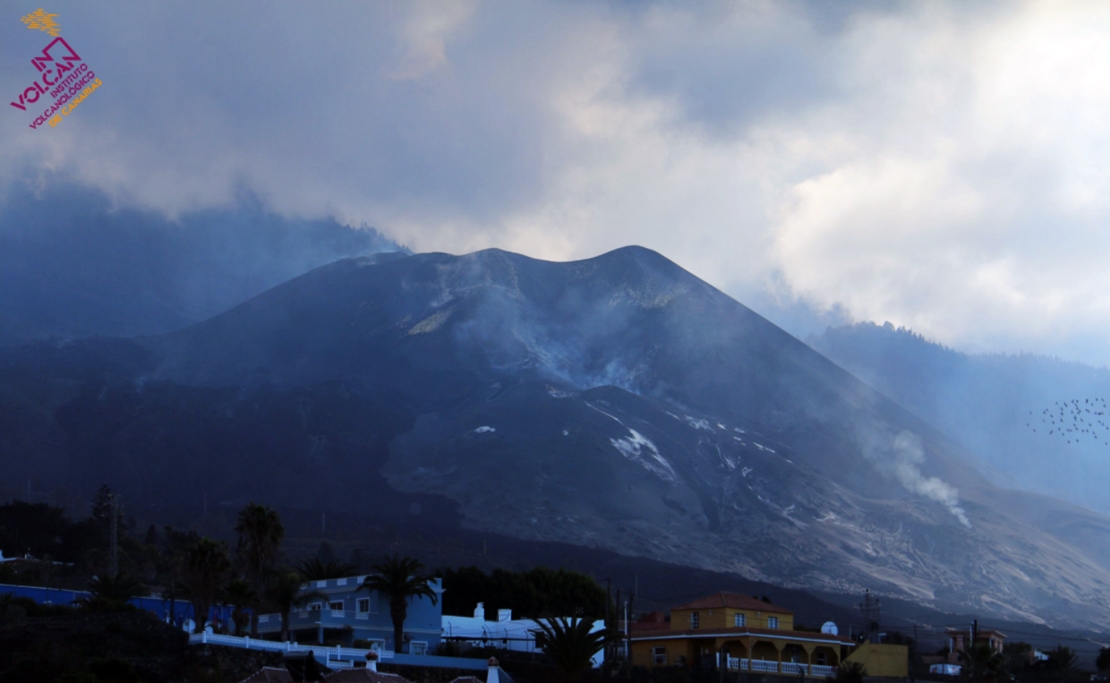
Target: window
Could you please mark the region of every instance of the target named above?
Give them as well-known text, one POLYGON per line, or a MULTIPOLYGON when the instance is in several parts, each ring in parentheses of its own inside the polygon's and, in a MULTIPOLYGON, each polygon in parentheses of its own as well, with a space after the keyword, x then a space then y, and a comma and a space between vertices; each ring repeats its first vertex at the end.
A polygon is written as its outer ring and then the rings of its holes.
POLYGON ((322 610, 322 603, 318 602, 313 602, 308 605, 309 611, 318 611, 322 610))
POLYGON ((345 578, 341 578, 337 580, 337 586, 346 586, 347 584, 347 579, 345 578))
POLYGON ((410 644, 410 654, 415 655, 427 655, 427 642, 423 641, 412 641, 410 644))
POLYGON ((700 628, 700 620, 698 612, 692 612, 690 618, 690 624, 692 629, 696 629, 700 628))
POLYGON ((734 615, 734 627, 742 627, 746 626, 746 618, 744 614, 739 613, 734 615))
POLYGON ((666 651, 666 647, 652 647, 652 661, 655 666, 666 665, 667 661, 666 651))
POLYGON ((332 616, 343 616, 344 610, 344 603, 341 599, 340 601, 335 601, 329 602, 329 607, 332 612, 332 616))
POLYGON ((356 602, 356 618, 363 619, 367 619, 370 613, 370 598, 359 598, 356 602))
POLYGON ((779 621, 778 617, 768 617, 767 624, 767 629, 779 629, 779 621))

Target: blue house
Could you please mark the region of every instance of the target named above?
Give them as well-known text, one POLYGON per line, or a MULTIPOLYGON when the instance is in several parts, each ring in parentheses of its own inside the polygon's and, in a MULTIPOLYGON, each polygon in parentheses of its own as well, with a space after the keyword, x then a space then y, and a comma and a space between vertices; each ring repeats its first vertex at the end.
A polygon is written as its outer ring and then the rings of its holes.
MULTIPOLYGON (((339 642, 351 648, 355 640, 370 641, 372 647, 417 655, 433 653, 441 640, 442 624, 442 579, 429 579, 429 586, 438 597, 435 604, 427 597, 410 598, 403 630, 405 641, 401 647, 395 647, 393 629, 388 596, 360 588, 366 575, 307 582, 301 587, 304 592, 314 591, 320 593, 323 597, 290 614, 289 625, 291 636, 295 641, 339 642)), ((259 634, 281 634, 281 614, 260 614, 258 621, 259 634)))

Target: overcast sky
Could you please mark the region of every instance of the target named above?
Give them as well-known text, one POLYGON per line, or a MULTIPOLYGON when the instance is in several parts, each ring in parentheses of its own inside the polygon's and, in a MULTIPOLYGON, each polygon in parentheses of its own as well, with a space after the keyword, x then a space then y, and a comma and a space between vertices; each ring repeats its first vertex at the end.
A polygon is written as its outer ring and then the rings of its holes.
POLYGON ((0 87, 11 102, 38 76, 29 61, 51 38, 20 23, 20 17, 40 7, 57 15, 64 36, 104 83, 54 128, 29 129, 34 116, 6 105, 0 120, 0 190, 28 173, 58 171, 109 193, 119 205, 177 212, 228 205, 247 187, 280 214, 372 225, 417 251, 463 252, 493 246, 555 261, 587 257, 630 243, 651 247, 799 334, 826 321, 887 320, 962 350, 1048 353, 1100 364, 1110 363, 1110 137, 1110 2, 729 3, 325 2, 32 3, 5 3, 0 20, 0 87))

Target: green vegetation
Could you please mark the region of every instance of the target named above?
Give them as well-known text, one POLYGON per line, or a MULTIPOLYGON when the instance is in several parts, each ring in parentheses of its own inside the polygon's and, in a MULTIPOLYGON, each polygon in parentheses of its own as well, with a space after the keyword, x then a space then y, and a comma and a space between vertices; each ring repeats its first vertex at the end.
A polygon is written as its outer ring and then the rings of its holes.
POLYGON ((989 645, 985 643, 979 643, 973 647, 960 652, 964 668, 963 672, 969 681, 976 683, 993 683, 1008 680, 1010 676, 1006 668, 1006 661, 1003 655, 997 652, 989 645))
POLYGON ((308 591, 301 590, 306 578, 295 571, 288 570, 275 572, 272 576, 268 586, 266 596, 268 605, 276 609, 281 616, 281 640, 288 640, 289 632, 289 616, 292 610, 302 607, 315 600, 322 598, 323 594, 316 590, 308 591))
POLYGON ((330 559, 325 561, 318 558, 304 560, 297 565, 298 570, 306 581, 322 580, 352 576, 358 572, 358 567, 352 564, 330 559))
POLYGON ((603 648, 609 636, 607 630, 591 632, 593 624, 591 620, 583 618, 575 619, 564 617, 537 620, 542 632, 537 635, 538 643, 544 651, 562 671, 567 680, 575 680, 592 667, 592 657, 603 648))
POLYGON ((376 590, 390 598, 390 613, 394 629, 394 647, 396 652, 403 652, 403 624, 407 614, 408 600, 413 597, 429 597, 434 605, 439 598, 429 585, 429 577, 422 576, 423 564, 413 558, 391 555, 371 568, 376 574, 368 575, 359 588, 370 591, 376 590))
MULTIPOLYGON (((274 570, 285 531, 277 512, 267 506, 252 502, 240 511, 235 529, 238 536, 237 555, 246 580, 257 596, 265 594, 267 580, 274 570)), ((251 624, 251 637, 257 637, 257 610, 252 613, 251 624)))
POLYGON ((605 617, 607 596, 606 590, 588 575, 569 570, 540 567, 524 572, 514 572, 496 569, 488 575, 475 567, 465 567, 458 569, 441 569, 436 573, 443 578, 445 614, 471 615, 478 602, 484 602, 488 615, 496 615, 496 609, 512 608, 516 618, 535 618, 555 616, 579 616, 593 620, 605 617))
POLYGON ((866 672, 864 665, 859 662, 842 662, 837 669, 836 676, 832 679, 837 683, 863 683, 866 672))

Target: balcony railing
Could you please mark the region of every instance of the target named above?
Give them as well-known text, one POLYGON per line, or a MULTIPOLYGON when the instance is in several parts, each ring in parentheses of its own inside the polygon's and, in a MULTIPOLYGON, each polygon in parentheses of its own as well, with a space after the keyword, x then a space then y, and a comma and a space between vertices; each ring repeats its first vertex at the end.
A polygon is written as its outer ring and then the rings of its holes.
POLYGON ((387 660, 397 664, 472 670, 484 670, 488 667, 485 660, 454 657, 444 657, 428 655, 398 654, 392 651, 375 648, 371 650, 336 646, 306 645, 290 642, 279 642, 214 634, 205 632, 189 635, 189 645, 207 644, 279 652, 303 652, 312 651, 315 658, 330 668, 345 668, 357 661, 366 661, 366 655, 372 651, 376 652, 381 660, 387 660))
POLYGON ((802 663, 786 662, 780 663, 770 660, 751 660, 744 658, 729 657, 727 666, 729 670, 775 673, 796 674, 803 672, 810 676, 820 677, 835 676, 837 668, 832 666, 818 665, 810 665, 802 663))

